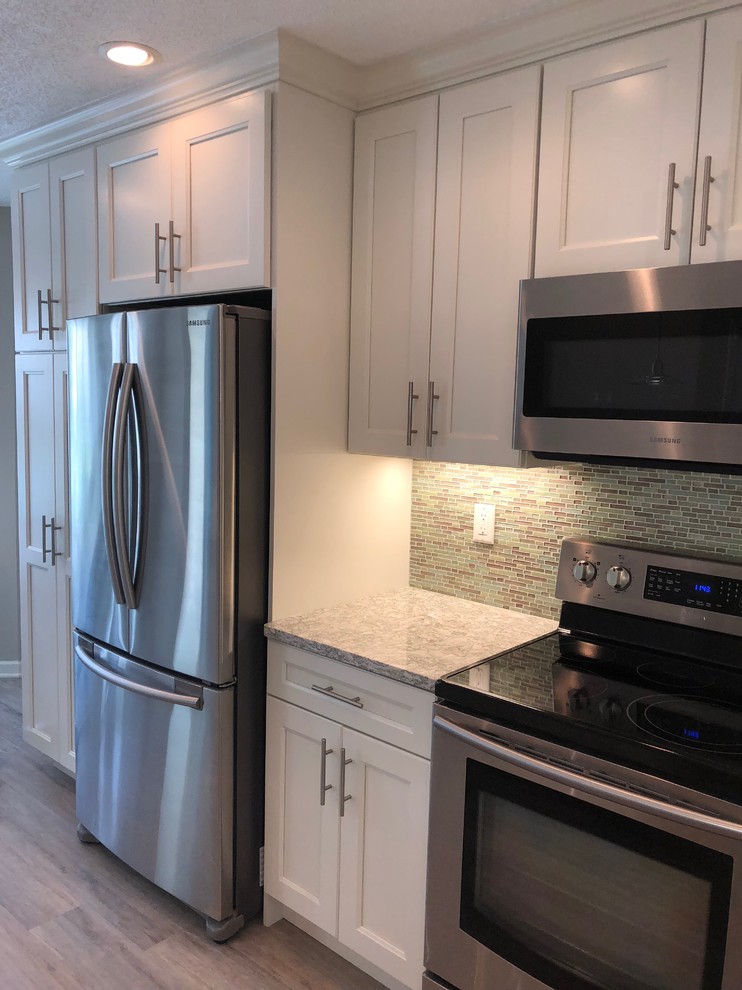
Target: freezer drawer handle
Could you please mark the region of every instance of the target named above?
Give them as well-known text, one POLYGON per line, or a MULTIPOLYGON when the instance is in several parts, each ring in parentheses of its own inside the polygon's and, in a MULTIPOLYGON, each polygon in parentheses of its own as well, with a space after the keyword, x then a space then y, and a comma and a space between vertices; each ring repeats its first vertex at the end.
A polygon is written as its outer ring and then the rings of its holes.
POLYGON ((581 793, 612 801, 617 805, 656 816, 668 821, 704 830, 713 834, 738 839, 742 836, 742 825, 736 823, 635 792, 618 784, 607 783, 595 778, 585 778, 575 772, 524 753, 514 751, 450 721, 436 714, 433 721, 434 727, 508 766, 527 771, 558 784, 567 785, 577 796, 581 793))
POLYGON ((331 697, 360 709, 363 709, 364 705, 361 701, 360 696, 352 698, 337 693, 331 685, 326 687, 312 684, 311 690, 315 691, 326 696, 331 697))
POLYGON ((118 674, 99 664, 78 645, 75 645, 75 653, 81 663, 93 673, 106 681, 131 692, 165 703, 187 707, 198 710, 203 709, 203 699, 197 696, 183 695, 144 685, 130 680, 118 674))

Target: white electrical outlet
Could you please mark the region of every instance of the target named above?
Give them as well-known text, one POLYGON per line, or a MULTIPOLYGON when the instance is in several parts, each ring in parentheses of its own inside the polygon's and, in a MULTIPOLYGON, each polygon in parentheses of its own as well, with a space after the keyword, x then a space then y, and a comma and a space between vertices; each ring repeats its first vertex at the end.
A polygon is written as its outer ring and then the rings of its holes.
POLYGON ((474 507, 473 530, 473 541, 493 545, 495 541, 495 506, 492 504, 476 503, 474 507))

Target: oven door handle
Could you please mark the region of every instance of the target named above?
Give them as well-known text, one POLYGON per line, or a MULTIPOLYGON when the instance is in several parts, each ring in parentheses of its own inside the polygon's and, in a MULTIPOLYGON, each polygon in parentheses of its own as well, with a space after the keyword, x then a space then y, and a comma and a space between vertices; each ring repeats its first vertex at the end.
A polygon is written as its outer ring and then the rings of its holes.
POLYGON ((526 771, 559 784, 567 786, 576 792, 608 800, 627 808, 657 816, 671 822, 697 828, 727 838, 741 839, 742 835, 742 825, 679 805, 674 805, 617 784, 610 783, 576 772, 507 747, 485 738, 480 734, 466 729, 436 714, 433 726, 509 766, 526 771))

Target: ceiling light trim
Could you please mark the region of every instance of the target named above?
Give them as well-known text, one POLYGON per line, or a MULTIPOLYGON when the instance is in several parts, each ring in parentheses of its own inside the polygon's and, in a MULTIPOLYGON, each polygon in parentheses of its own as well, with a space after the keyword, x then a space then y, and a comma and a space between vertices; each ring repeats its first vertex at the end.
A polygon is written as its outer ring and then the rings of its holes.
POLYGON ((162 60, 161 54, 153 48, 143 43, 131 41, 111 41, 100 45, 98 49, 98 54, 115 64, 128 68, 143 68, 162 60), (138 57, 136 53, 141 53, 142 57, 138 57), (128 58, 124 53, 130 53, 128 58))

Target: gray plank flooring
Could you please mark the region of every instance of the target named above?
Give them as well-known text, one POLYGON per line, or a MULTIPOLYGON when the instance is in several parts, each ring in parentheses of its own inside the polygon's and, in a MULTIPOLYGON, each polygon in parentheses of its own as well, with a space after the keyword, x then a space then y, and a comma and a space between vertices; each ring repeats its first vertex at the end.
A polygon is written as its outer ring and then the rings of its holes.
POLYGON ((257 918, 228 943, 218 947, 205 938, 202 921, 193 912, 137 875, 100 846, 80 844, 75 834, 74 782, 52 762, 22 741, 20 681, 0 678, 0 990, 228 990, 382 990, 382 986, 283 920, 267 930, 257 918))

